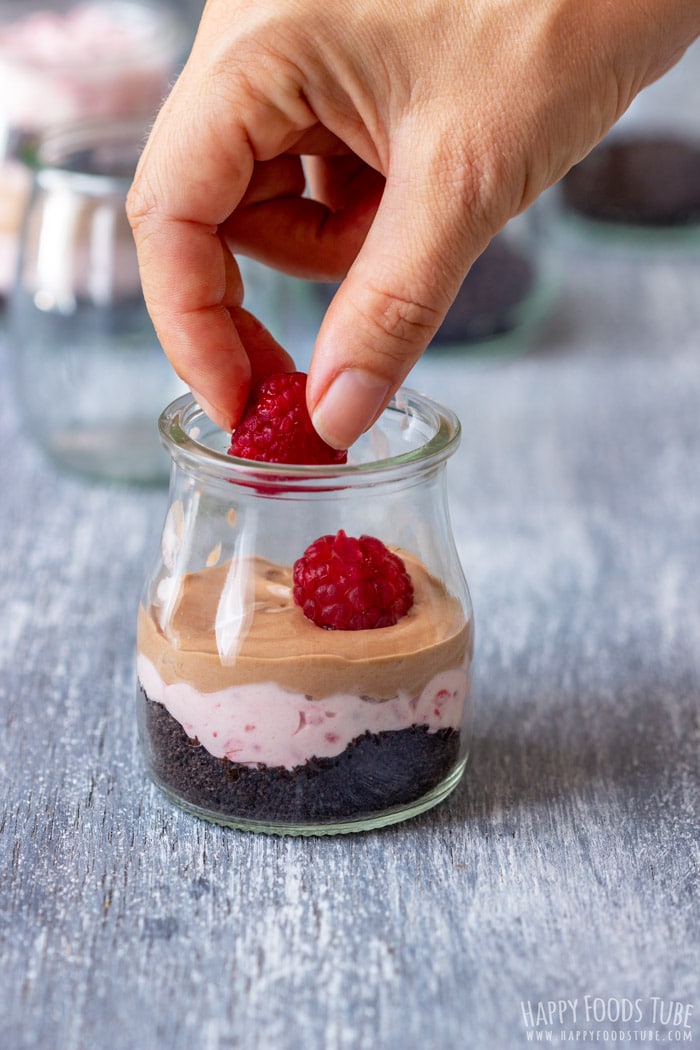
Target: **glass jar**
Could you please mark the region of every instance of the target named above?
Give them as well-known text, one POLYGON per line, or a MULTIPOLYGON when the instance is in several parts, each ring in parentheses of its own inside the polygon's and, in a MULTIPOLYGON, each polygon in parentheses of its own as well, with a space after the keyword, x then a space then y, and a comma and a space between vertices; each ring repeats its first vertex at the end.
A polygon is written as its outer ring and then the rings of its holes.
POLYGON ((444 799, 456 787, 466 764, 471 728, 472 607, 451 532, 446 495, 446 462, 458 445, 460 428, 454 413, 425 397, 404 389, 351 451, 343 466, 282 466, 233 458, 225 453, 230 437, 216 428, 188 394, 174 402, 160 417, 160 432, 172 459, 170 501, 158 555, 145 585, 138 615, 137 698, 140 738, 150 776, 168 797, 190 813, 232 827, 273 833, 322 834, 356 831, 389 824, 420 813, 444 799), (325 629, 308 620, 293 598, 292 567, 312 542, 343 530, 348 537, 373 536, 401 557, 413 583, 414 605, 392 626, 355 630, 325 629))
POLYGON ((157 339, 143 297, 135 245, 125 212, 126 196, 146 133, 145 125, 140 121, 98 122, 51 130, 40 142, 33 172, 33 185, 24 220, 17 280, 10 298, 10 326, 17 391, 28 433, 60 464, 94 476, 136 482, 166 481, 170 464, 160 444, 156 421, 163 404, 186 389, 172 370, 157 339))
POLYGON ((3 88, 0 98, 0 296, 8 293, 13 280, 21 221, 31 181, 24 160, 32 154, 38 139, 51 128, 87 120, 109 120, 139 117, 152 119, 181 64, 193 29, 182 13, 154 0, 0 0, 0 80, 3 88))
POLYGON ((555 295, 556 285, 552 273, 548 272, 541 249, 536 205, 509 221, 474 262, 430 346, 429 354, 445 350, 475 354, 509 353, 522 351, 528 347, 548 314, 555 295))
POLYGON ((556 247, 620 252, 643 258, 658 253, 696 256, 700 248, 700 41, 691 47, 668 73, 642 91, 603 140, 545 196, 547 228, 556 247))

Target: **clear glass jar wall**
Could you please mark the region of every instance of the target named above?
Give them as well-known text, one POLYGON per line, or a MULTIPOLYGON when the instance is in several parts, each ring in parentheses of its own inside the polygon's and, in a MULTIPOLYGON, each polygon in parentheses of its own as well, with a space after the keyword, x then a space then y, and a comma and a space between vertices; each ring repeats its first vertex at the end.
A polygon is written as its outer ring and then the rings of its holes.
POLYGON ((58 463, 90 475, 126 481, 151 482, 167 480, 169 463, 158 438, 157 419, 163 405, 186 389, 174 373, 156 337, 143 297, 135 246, 125 211, 126 196, 146 133, 143 121, 85 123, 52 130, 41 139, 37 150, 32 189, 23 224, 17 280, 8 304, 16 383, 27 431, 58 463))
POLYGON ((696 42, 667 74, 643 90, 596 148, 578 164, 546 195, 546 227, 555 244, 565 247, 603 249, 615 248, 631 255, 657 253, 697 256, 700 246, 700 42, 696 42))
POLYGON ((138 622, 138 714, 141 743, 151 776, 168 797, 193 814, 233 827, 289 834, 328 834, 380 826, 410 817, 438 803, 457 785, 465 765, 471 729, 472 606, 451 533, 445 485, 445 464, 459 442, 459 424, 454 414, 422 396, 404 390, 367 434, 352 448, 348 464, 338 467, 283 467, 227 457, 227 436, 216 429, 188 394, 174 403, 161 417, 161 432, 172 459, 170 502, 157 557, 144 587, 138 622), (328 630, 308 620, 292 598, 292 568, 311 542, 342 530, 350 537, 373 535, 403 559, 414 588, 414 605, 394 626, 357 630, 328 630))
MULTIPOLYGON (((427 350, 427 354, 446 353, 477 356, 517 353, 527 348, 538 333, 556 297, 557 282, 543 252, 538 209, 536 204, 527 211, 511 219, 474 262, 445 318, 427 350)), ((311 301, 315 301, 317 309, 328 305, 338 286, 334 284, 311 284, 311 301)))

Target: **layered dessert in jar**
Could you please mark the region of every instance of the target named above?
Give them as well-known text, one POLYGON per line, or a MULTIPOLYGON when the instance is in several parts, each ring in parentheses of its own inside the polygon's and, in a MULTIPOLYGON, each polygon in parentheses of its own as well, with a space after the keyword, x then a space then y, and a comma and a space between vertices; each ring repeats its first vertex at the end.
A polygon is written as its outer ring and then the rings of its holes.
POLYGON ((460 733, 469 693, 472 630, 455 598, 417 561, 404 553, 402 559, 412 580, 414 599, 410 609, 396 624, 378 629, 330 630, 316 625, 293 600, 292 568, 256 558, 232 561, 191 574, 181 581, 164 631, 159 622, 162 606, 139 609, 137 675, 145 698, 144 729, 153 773, 161 784, 195 807, 236 818, 293 823, 355 820, 420 799, 448 776, 460 756, 460 733))
POLYGON ((513 247, 504 236, 496 236, 474 262, 455 299, 432 341, 432 346, 477 344, 484 340, 491 340, 509 333, 518 328, 523 321, 527 302, 535 294, 538 279, 535 255, 528 256, 521 246, 513 247))
POLYGON ((155 569, 145 587, 138 615, 137 659, 139 731, 148 770, 158 786, 174 801, 196 815, 236 827, 284 833, 321 834, 378 826, 419 813, 445 798, 459 782, 467 757, 471 719, 472 610, 450 530, 444 495, 444 463, 458 443, 457 417, 410 391, 389 407, 349 463, 346 454, 319 443, 304 403, 304 373, 282 374, 263 381, 253 408, 240 423, 226 454, 214 449, 216 430, 189 396, 174 403, 161 418, 161 430, 174 462, 170 503, 155 569), (333 531, 316 532, 321 524, 333 523, 333 531))
MULTIPOLYGON (((510 344, 518 333, 524 337, 545 316, 551 295, 547 275, 543 271, 534 229, 523 215, 512 221, 506 231, 495 236, 472 265, 442 323, 432 338, 430 346, 435 350, 458 349, 477 352, 486 348, 495 349, 502 343, 510 344)), ((339 287, 336 283, 326 284, 313 284, 314 296, 326 308, 339 287)))

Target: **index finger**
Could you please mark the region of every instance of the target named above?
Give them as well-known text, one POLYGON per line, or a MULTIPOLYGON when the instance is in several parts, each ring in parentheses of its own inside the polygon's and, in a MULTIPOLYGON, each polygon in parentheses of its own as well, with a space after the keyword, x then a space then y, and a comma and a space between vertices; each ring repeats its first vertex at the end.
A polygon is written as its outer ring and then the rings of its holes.
MULTIPOLYGON (((181 85, 176 85, 155 123, 139 163, 126 204, 136 243, 144 295, 158 338, 178 375, 194 390, 213 419, 225 429, 231 429, 241 416, 251 382, 251 362, 234 317, 244 298, 238 265, 218 232, 221 224, 233 211, 246 190, 253 169, 254 151, 234 104, 230 106, 232 115, 220 113, 211 94, 197 105, 202 93, 185 92, 181 85)), ((256 346, 271 368, 277 356, 280 370, 290 368, 290 359, 261 325, 256 332, 256 346)))

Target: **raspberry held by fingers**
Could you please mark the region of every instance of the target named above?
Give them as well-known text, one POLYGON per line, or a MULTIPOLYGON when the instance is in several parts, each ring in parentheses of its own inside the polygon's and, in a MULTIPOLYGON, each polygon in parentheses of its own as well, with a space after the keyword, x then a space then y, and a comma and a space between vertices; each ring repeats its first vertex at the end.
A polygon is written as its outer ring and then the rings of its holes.
POLYGON ((229 455, 260 461, 295 464, 320 465, 344 464, 347 460, 347 451, 334 449, 323 440, 314 429, 306 405, 306 374, 301 372, 281 372, 266 377, 253 391, 241 421, 233 433, 229 455))

